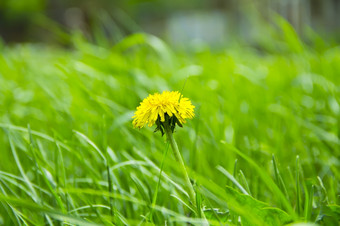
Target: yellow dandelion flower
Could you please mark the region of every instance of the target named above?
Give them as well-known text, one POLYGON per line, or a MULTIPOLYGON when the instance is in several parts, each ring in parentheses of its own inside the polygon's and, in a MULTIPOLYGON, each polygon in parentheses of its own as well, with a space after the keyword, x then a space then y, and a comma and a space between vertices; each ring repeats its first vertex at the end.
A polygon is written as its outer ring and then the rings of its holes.
POLYGON ((134 118, 133 123, 134 128, 143 128, 147 123, 149 127, 154 126, 152 125, 157 124, 156 131, 160 129, 163 135, 164 124, 167 120, 173 132, 176 123, 180 126, 185 123, 187 118, 192 119, 194 116, 194 107, 191 102, 188 98, 183 98, 181 94, 177 91, 164 91, 162 94, 156 93, 152 95, 151 94, 141 102, 132 118, 134 118))
MULTIPOLYGON (((185 181, 192 204, 196 207, 196 195, 187 172, 176 142, 173 136, 174 129, 176 125, 182 126, 188 118, 190 119, 194 117, 194 107, 188 98, 184 98, 178 91, 164 91, 162 94, 156 93, 152 95, 151 94, 141 102, 132 118, 134 118, 133 123, 134 128, 141 128, 148 124, 149 128, 155 124, 158 126, 155 131, 160 131, 162 135, 166 134, 167 139, 172 148, 176 160, 180 168, 185 181)), ((204 216, 201 206, 198 206, 198 211, 204 216)), ((166 152, 165 151, 164 156, 165 158, 166 152)))

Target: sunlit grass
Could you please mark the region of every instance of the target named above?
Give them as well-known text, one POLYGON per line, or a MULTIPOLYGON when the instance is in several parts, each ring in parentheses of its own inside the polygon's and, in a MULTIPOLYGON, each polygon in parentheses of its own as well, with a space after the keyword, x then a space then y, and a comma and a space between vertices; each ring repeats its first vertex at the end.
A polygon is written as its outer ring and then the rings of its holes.
POLYGON ((99 47, 75 38, 73 48, 69 50, 31 44, 0 47, 0 143, 2 148, 0 162, 0 221, 6 225, 13 224, 51 225, 59 223, 72 224, 126 224, 153 223, 157 225, 172 225, 189 223, 198 224, 204 222, 194 217, 179 169, 170 151, 165 159, 163 172, 155 207, 152 203, 158 181, 163 154, 166 149, 166 141, 153 133, 153 128, 147 128, 143 132, 133 129, 131 118, 140 101, 150 93, 166 90, 181 90, 185 83, 183 95, 190 98, 195 106, 196 117, 183 128, 177 128, 175 134, 200 200, 205 208, 205 213, 211 224, 216 225, 228 223, 237 225, 240 218, 242 225, 276 225, 284 223, 301 221, 316 222, 327 225, 336 225, 339 220, 339 206, 340 152, 339 148, 340 80, 340 49, 336 47, 317 50, 302 43, 287 26, 285 32, 287 39, 273 40, 270 46, 280 46, 278 51, 269 50, 264 52, 249 47, 231 46, 219 51, 211 51, 207 48, 199 48, 188 52, 172 51, 165 43, 153 36, 138 34, 128 37, 110 49, 99 47), (154 211, 150 222, 150 211, 154 211))

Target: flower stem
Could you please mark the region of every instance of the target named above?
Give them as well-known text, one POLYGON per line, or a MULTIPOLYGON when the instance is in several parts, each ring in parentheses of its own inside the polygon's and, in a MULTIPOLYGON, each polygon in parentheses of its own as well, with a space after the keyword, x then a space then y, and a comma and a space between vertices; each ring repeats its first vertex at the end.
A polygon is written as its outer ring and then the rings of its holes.
POLYGON ((179 167, 183 176, 185 180, 186 185, 188 190, 189 196, 194 207, 196 208, 196 199, 195 192, 191 183, 186 169, 182 158, 180 153, 176 142, 174 138, 171 130, 169 126, 167 126, 169 125, 165 126, 165 132, 168 140, 171 146, 176 160, 179 164, 179 167))

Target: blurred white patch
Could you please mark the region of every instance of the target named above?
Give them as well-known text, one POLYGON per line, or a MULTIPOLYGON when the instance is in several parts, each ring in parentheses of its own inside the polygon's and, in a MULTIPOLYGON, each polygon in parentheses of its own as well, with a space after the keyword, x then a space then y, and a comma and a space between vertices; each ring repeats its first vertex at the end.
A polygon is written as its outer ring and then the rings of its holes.
POLYGON ((184 79, 185 79, 190 76, 200 76, 202 74, 203 70, 203 68, 201 66, 197 65, 189 65, 189 66, 182 68, 175 73, 174 77, 179 80, 184 79))
POLYGON ((169 38, 174 45, 180 45, 206 43, 214 45, 217 44, 225 43, 227 38, 227 16, 223 13, 218 11, 206 12, 192 11, 194 12, 184 12, 176 13, 170 17, 168 21, 167 28, 169 38))
POLYGON ((245 101, 244 101, 240 104, 240 108, 241 112, 245 114, 248 113, 249 109, 249 106, 247 102, 245 101))
POLYGON ((238 74, 244 77, 254 84, 264 86, 264 80, 267 76, 268 72, 268 70, 266 67, 262 66, 260 66, 256 68, 255 69, 242 64, 237 64, 235 70, 235 74, 238 74))
POLYGON ((119 161, 114 151, 109 147, 107 147, 107 152, 112 160, 114 162, 118 162, 119 161))
POLYGON ((339 104, 335 98, 334 96, 330 96, 328 99, 328 103, 330 108, 335 115, 338 115, 340 112, 340 108, 339 104))
POLYGON ((234 143, 233 142, 234 136, 234 130, 231 124, 230 125, 226 127, 224 133, 226 142, 230 144, 234 143))
POLYGON ((23 103, 27 103, 31 101, 33 99, 34 95, 34 93, 32 91, 28 90, 23 90, 23 89, 18 87, 18 88, 15 89, 13 93, 16 101, 23 103))
POLYGON ((324 100, 320 99, 320 100, 315 101, 315 106, 317 110, 324 110, 324 109, 326 106, 326 104, 324 100))
POLYGON ((35 173, 30 170, 28 171, 27 171, 26 175, 30 181, 33 181, 35 178, 35 173))
POLYGON ((190 140, 192 141, 192 142, 196 139, 197 135, 195 130, 190 128, 189 133, 190 140))
POLYGON ((314 103, 314 99, 312 97, 305 95, 302 97, 301 104, 307 108, 311 109, 312 107, 313 109, 314 103))
POLYGON ((216 80, 210 80, 210 82, 209 80, 207 84, 208 86, 211 90, 216 90, 218 87, 219 86, 219 82, 216 80))
POLYGON ((299 76, 296 79, 297 83, 300 84, 305 92, 310 93, 313 91, 313 82, 312 77, 308 74, 303 74, 299 76))

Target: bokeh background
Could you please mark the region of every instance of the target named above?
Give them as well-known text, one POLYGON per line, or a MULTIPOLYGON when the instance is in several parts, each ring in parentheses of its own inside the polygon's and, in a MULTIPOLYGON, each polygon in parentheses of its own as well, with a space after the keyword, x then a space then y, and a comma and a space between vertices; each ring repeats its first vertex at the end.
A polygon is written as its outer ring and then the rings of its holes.
POLYGON ((64 33, 82 32, 90 40, 99 45, 111 45, 122 39, 125 35, 141 31, 156 35, 177 46, 197 45, 201 43, 219 46, 238 41, 243 41, 255 45, 265 42, 265 36, 272 30, 267 27, 275 24, 275 14, 279 15, 286 19, 307 42, 312 29, 320 34, 323 39, 339 40, 340 16, 340 2, 336 0, 239 0, 192 0, 184 1, 176 0, 172 1, 160 0, 130 0, 126 1, 112 0, 100 0, 96 1, 84 0, 1 0, 0 5, 0 35, 5 42, 45 42, 60 43, 66 45, 70 42, 64 33))
POLYGON ((182 90, 195 106, 195 118, 188 121, 183 128, 177 128, 174 135, 209 218, 215 225, 226 224, 239 225, 240 215, 243 222, 256 222, 260 225, 281 225, 292 221, 316 222, 321 225, 337 225, 340 219, 340 75, 340 2, 335 0, 194 0, 123 1, 57 0, 0 0, 0 225, 59 225, 65 222, 81 225, 87 223, 126 225, 137 225, 149 222, 159 225, 185 225, 195 222, 194 213, 190 210, 182 179, 170 151, 164 161, 164 172, 158 189, 159 173, 165 147, 165 140, 151 128, 133 129, 131 118, 140 102, 151 93, 167 90, 182 90), (152 215, 151 205, 156 194, 157 208, 152 215), (225 192, 226 186, 236 188, 238 192, 225 192), (248 202, 244 202, 244 194, 249 194, 248 202))

